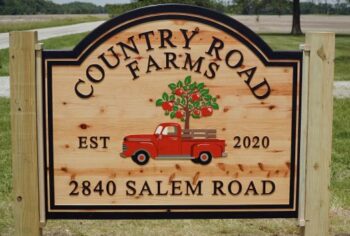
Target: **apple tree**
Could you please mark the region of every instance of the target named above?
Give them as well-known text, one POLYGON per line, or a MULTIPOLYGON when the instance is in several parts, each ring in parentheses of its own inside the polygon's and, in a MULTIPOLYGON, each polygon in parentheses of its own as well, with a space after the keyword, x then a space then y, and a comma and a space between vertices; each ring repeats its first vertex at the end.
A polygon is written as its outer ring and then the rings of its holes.
POLYGON ((180 80, 176 83, 170 83, 168 86, 171 91, 169 93, 165 92, 162 95, 162 97, 156 100, 156 106, 163 107, 161 108, 165 111, 165 115, 170 116, 171 119, 179 119, 185 123, 184 129, 190 129, 190 118, 199 119, 203 117, 207 117, 212 115, 213 110, 218 110, 219 106, 217 103, 217 97, 210 95, 209 90, 204 83, 191 82, 191 76, 187 76, 184 81, 180 80))

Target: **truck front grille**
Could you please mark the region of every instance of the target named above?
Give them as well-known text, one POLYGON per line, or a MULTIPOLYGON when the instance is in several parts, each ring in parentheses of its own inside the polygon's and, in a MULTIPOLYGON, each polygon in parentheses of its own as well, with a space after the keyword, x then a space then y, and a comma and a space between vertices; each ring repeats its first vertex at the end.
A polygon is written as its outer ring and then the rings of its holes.
POLYGON ((123 144, 122 147, 123 152, 124 152, 128 149, 127 148, 126 144, 123 144))

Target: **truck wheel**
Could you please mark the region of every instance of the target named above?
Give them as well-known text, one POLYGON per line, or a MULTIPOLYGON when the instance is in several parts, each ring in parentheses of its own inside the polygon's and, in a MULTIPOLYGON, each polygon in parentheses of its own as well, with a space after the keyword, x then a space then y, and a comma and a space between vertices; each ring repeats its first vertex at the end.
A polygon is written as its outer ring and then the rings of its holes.
POLYGON ((199 164, 199 158, 194 158, 196 159, 191 159, 192 162, 196 164, 199 164))
POLYGON ((147 164, 149 160, 149 156, 147 152, 143 151, 139 151, 132 156, 132 160, 139 165, 143 165, 147 164))
POLYGON ((200 153, 200 154, 197 160, 199 161, 197 162, 203 165, 206 165, 210 163, 212 158, 211 154, 209 153, 211 152, 204 152, 200 153))

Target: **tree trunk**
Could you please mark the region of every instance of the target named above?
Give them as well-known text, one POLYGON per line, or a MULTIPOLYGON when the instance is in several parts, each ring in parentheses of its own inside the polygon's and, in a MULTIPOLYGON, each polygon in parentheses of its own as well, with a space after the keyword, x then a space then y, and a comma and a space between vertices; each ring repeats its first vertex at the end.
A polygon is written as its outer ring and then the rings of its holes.
POLYGON ((300 22, 300 0, 293 0, 293 18, 291 34, 295 35, 299 35, 302 34, 300 22))
POLYGON ((189 95, 187 95, 186 98, 186 105, 184 109, 185 113, 185 125, 184 129, 189 129, 190 117, 190 113, 191 113, 189 109, 189 95))
POLYGON ((190 120, 190 113, 191 112, 187 111, 185 113, 185 129, 189 129, 190 125, 189 126, 190 120))

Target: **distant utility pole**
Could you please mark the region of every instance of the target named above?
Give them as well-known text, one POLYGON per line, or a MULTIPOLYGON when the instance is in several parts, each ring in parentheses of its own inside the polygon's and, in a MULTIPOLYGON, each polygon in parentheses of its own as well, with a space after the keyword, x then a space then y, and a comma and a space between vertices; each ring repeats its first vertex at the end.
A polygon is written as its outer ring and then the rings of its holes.
POLYGON ((291 34, 296 35, 302 34, 300 22, 300 0, 293 0, 293 16, 292 27, 291 34))

